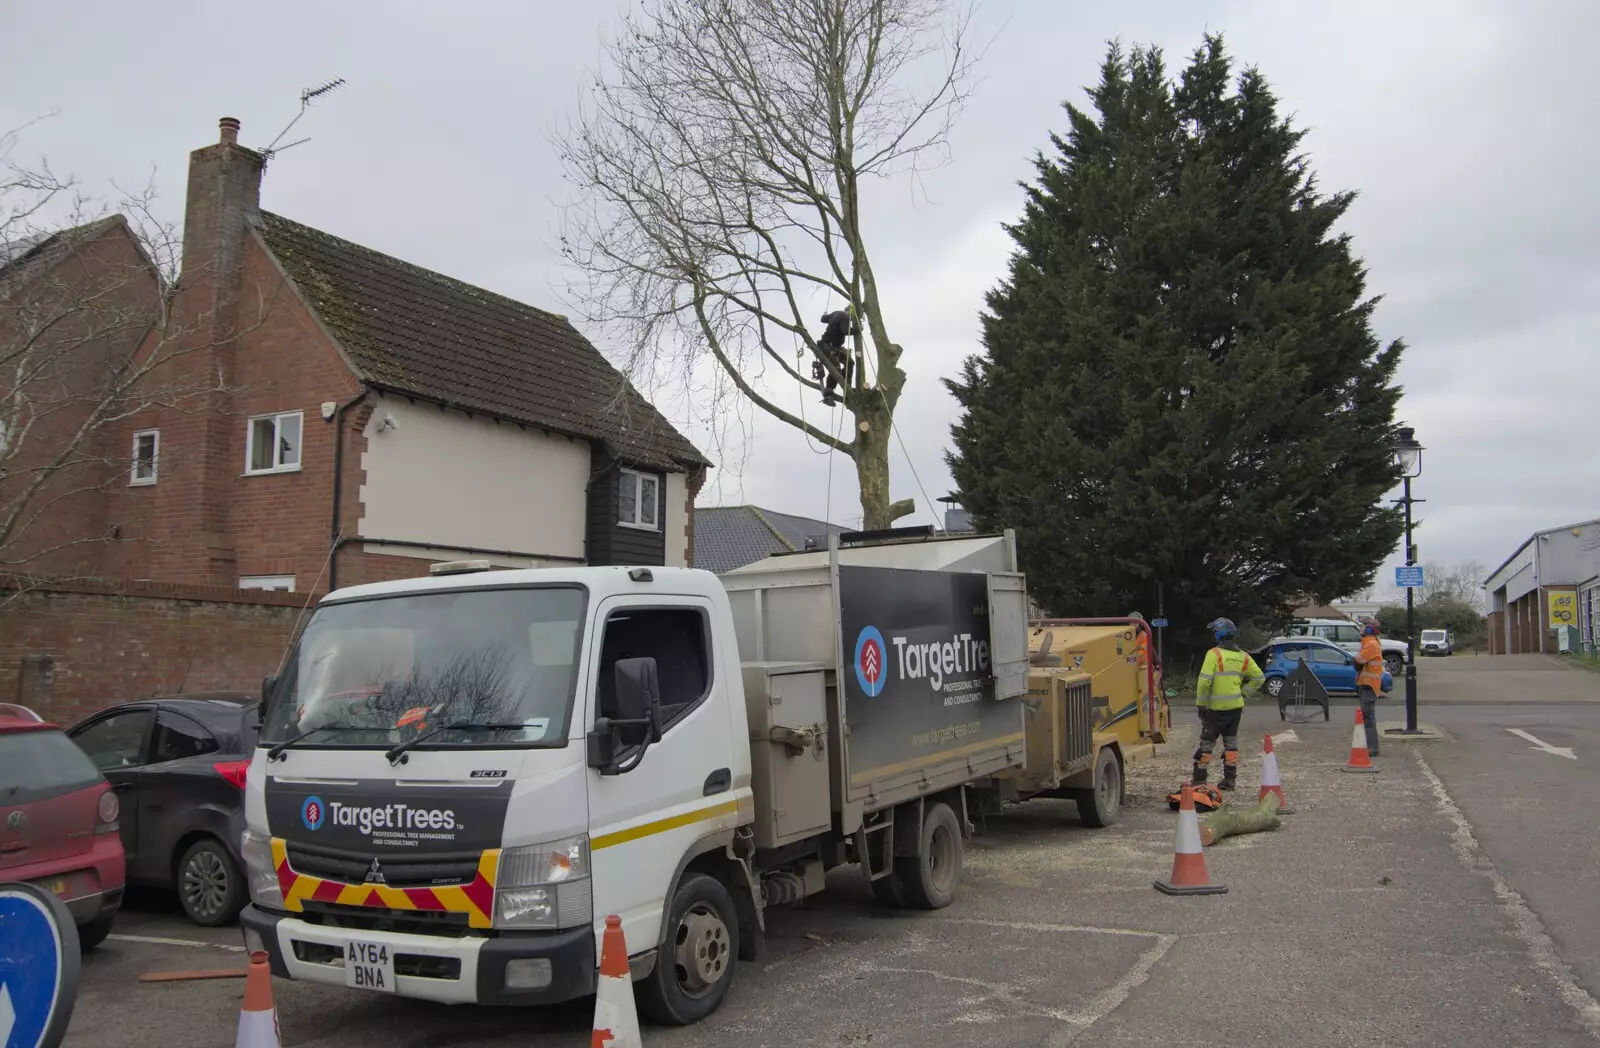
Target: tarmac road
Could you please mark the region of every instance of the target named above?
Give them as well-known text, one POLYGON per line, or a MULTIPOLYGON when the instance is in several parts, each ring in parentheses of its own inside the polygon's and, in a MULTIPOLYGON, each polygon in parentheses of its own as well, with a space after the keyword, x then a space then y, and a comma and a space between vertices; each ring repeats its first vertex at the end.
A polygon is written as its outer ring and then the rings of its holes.
MULTIPOLYGON (((931 915, 883 911, 852 872, 836 871, 829 892, 798 909, 769 911, 770 958, 740 967, 732 996, 720 1012, 696 1028, 645 1030, 647 1045, 883 1048, 1084 1046, 1450 1045, 1454 1048, 1590 1045, 1600 1037, 1600 1010, 1582 987, 1593 989, 1595 886, 1585 811, 1549 791, 1583 785, 1600 748, 1584 698, 1538 699, 1589 685, 1530 668, 1467 670, 1467 658, 1424 667, 1424 692, 1481 692, 1483 703, 1426 714, 1448 737, 1386 746, 1379 775, 1344 775, 1351 727, 1347 709, 1281 737, 1278 752, 1294 813, 1278 831, 1224 841, 1207 851, 1207 864, 1228 895, 1168 899, 1150 885, 1170 870, 1174 821, 1162 798, 1183 776, 1194 734, 1186 716, 1168 753, 1130 781, 1130 805, 1122 824, 1097 832, 1078 826, 1070 802, 1030 802, 995 820, 969 846, 963 892, 954 906, 931 915), (1536 736, 1577 751, 1576 762, 1531 750, 1494 719, 1510 716, 1536 736), (1550 819, 1574 834, 1557 838, 1542 827, 1550 819)), ((68 1048, 231 1044, 242 987, 239 981, 139 985, 140 971, 242 965, 236 930, 201 931, 143 901, 88 963, 68 1048)), ((592 1005, 585 1001, 544 1011, 454 1008, 277 980, 274 986, 285 1048, 427 1048, 588 1044, 592 1005)), ((1282 727, 1270 707, 1249 708, 1243 737, 1282 727)), ((1247 746, 1246 792, 1253 799, 1259 742, 1247 746)))
POLYGON ((1458 658, 1430 660, 1419 680, 1419 703, 1425 717, 1447 732, 1449 744, 1429 747, 1427 761, 1451 794, 1499 875, 1541 919, 1559 953, 1586 992, 1600 997, 1600 862, 1600 675, 1542 655, 1486 659, 1458 658), (1571 750, 1572 757, 1542 749, 1509 729, 1523 732, 1551 748, 1571 750), (1433 707, 1428 702, 1435 693, 1458 704, 1433 707))

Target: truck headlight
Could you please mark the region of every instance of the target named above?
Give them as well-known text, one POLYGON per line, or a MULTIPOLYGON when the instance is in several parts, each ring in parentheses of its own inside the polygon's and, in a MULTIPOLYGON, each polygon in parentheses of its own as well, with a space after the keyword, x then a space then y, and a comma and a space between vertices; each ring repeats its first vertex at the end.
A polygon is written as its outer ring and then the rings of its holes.
POLYGON ((561 929, 586 925, 592 921, 589 839, 582 835, 557 841, 502 850, 497 871, 495 928, 561 929))
POLYGON ((284 902, 277 872, 274 866, 270 839, 246 829, 241 836, 241 855, 246 866, 247 882, 251 901, 259 907, 280 911, 284 910, 284 902))

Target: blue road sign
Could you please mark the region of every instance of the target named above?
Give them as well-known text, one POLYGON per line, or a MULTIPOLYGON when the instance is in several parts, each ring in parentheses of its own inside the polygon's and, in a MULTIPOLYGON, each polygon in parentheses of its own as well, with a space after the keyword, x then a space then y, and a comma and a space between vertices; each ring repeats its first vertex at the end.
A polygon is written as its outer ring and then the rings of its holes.
POLYGON ((1396 583, 1397 588, 1420 588, 1424 586, 1424 571, 1422 566, 1418 565, 1396 567, 1395 571, 1396 583))
POLYGON ((1168 627, 1169 623, 1168 619, 1161 616, 1150 621, 1153 628, 1164 628, 1168 627))
POLYGON ((56 1048, 63 1041, 75 1002, 80 971, 79 941, 76 926, 64 904, 52 893, 29 883, 0 883, 0 1006, 0 1048, 56 1048))

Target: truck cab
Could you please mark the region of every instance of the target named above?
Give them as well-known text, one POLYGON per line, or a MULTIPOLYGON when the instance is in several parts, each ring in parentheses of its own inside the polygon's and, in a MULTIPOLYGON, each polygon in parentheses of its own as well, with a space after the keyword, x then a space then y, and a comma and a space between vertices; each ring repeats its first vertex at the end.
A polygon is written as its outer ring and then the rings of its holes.
POLYGON ((737 829, 751 821, 751 776, 740 670, 727 596, 709 572, 667 568, 471 571, 343 589, 318 605, 280 678, 269 682, 261 742, 249 770, 244 848, 252 900, 241 923, 267 949, 277 975, 448 1002, 523 1004, 559 1001, 592 993, 597 962, 596 902, 619 917, 646 995, 685 1018, 719 999, 739 945, 739 910, 751 908, 747 878, 742 905, 729 892, 743 877, 736 846, 737 829), (656 958, 656 945, 696 938, 684 957, 656 958), (671 913, 684 883, 699 894, 671 913), (627 771, 647 763, 649 787, 627 771))

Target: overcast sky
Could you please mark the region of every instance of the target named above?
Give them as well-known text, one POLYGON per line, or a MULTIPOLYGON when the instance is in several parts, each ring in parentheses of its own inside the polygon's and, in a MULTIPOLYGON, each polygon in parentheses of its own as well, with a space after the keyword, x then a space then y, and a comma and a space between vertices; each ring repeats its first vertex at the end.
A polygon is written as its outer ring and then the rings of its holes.
MULTIPOLYGON (((1600 457, 1595 452, 1600 313, 1592 55, 1600 4, 1551 0, 1344 0, 1322 3, 1083 0, 986 0, 978 29, 997 36, 982 68, 983 82, 953 135, 951 164, 924 177, 921 194, 892 196, 875 217, 875 262, 909 377, 896 424, 909 456, 894 448, 893 495, 917 499, 920 523, 932 520, 925 502, 952 489, 943 455, 957 408, 939 381, 976 349, 981 296, 1002 276, 1011 244, 998 225, 1017 216, 1031 155, 1065 124, 1061 101, 1083 102, 1109 38, 1160 45, 1177 69, 1207 30, 1222 30, 1237 61, 1259 65, 1302 127, 1323 187, 1361 192, 1345 224, 1369 269, 1380 337, 1406 339, 1401 414, 1428 448, 1418 483, 1423 560, 1479 559, 1492 569, 1534 530, 1600 516, 1600 457)), ((215 141, 218 116, 241 118, 245 145, 265 146, 297 111, 299 90, 341 76, 349 85, 314 108, 290 136, 313 139, 272 161, 262 189, 266 209, 536 305, 558 309, 563 277, 551 246, 564 185, 545 133, 574 105, 620 5, 547 2, 357 3, 20 3, 0 3, 0 130, 54 110, 58 114, 25 133, 20 156, 42 153, 95 188, 155 178, 168 213, 180 217, 188 150, 215 141)), ((697 418, 673 418, 719 461, 701 504, 749 503, 847 524, 859 521, 852 462, 821 455, 797 432, 762 416, 715 449, 697 418)), ((606 349, 605 331, 585 332, 606 349)))

